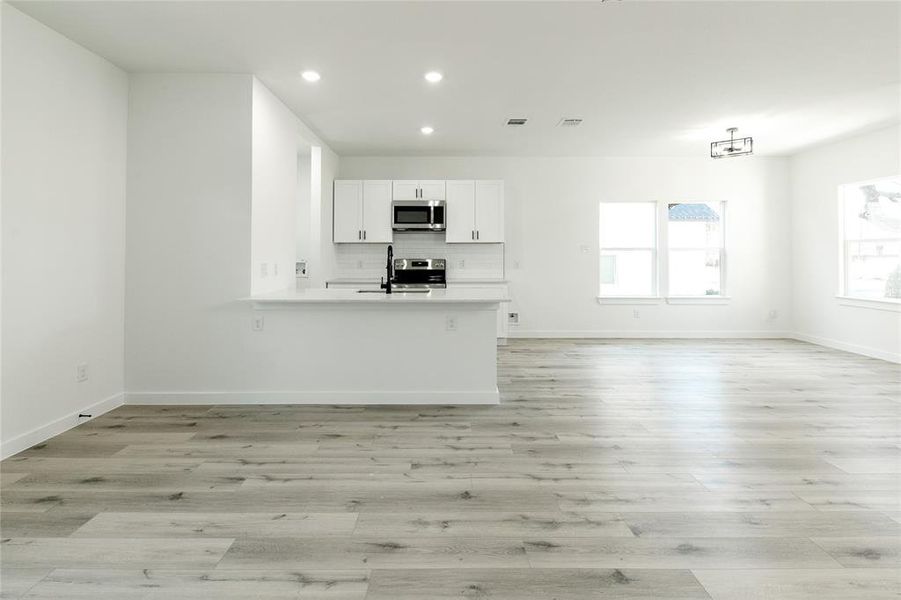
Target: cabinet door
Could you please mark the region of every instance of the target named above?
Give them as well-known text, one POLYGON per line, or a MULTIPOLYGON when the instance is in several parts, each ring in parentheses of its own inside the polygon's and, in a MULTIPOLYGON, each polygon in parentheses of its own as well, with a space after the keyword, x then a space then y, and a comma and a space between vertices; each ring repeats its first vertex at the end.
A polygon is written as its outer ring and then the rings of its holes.
POLYGON ((446 243, 470 243, 475 242, 475 182, 464 180, 448 180, 446 184, 446 243))
POLYGON ((356 243, 362 241, 362 182, 354 180, 336 180, 334 184, 333 213, 333 242, 338 243, 356 243))
POLYGON ((362 226, 364 241, 372 243, 390 243, 393 239, 391 223, 391 181, 383 180, 368 180, 363 182, 362 202, 363 210, 362 226))
POLYGON ((420 195, 420 199, 427 200, 446 200, 446 182, 442 180, 424 180, 419 182, 420 195))
POLYGON ((419 181, 413 181, 397 180, 392 182, 393 190, 392 196, 394 200, 418 200, 419 181))
POLYGON ((476 181, 475 186, 475 219, 476 241, 486 243, 498 243, 504 241, 504 187, 502 181, 476 181))

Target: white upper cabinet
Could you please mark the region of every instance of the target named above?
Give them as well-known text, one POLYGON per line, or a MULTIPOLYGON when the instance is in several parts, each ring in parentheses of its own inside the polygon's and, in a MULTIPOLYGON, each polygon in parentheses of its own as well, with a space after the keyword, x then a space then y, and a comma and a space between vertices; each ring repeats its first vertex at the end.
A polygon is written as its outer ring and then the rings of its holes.
POLYGON ((392 189, 390 180, 368 180, 363 182, 363 193, 362 197, 363 213, 362 225, 364 241, 375 243, 390 243, 393 239, 391 211, 391 195, 392 189))
POLYGON ((393 191, 392 196, 394 200, 445 200, 445 180, 395 180, 393 183, 393 191))
POLYGON ((420 199, 425 200, 446 200, 446 182, 443 180, 423 180, 419 182, 420 195, 420 199))
POLYGON ((387 243, 392 241, 391 214, 391 182, 386 180, 336 180, 334 184, 333 242, 338 243, 387 243))
POLYGON ((504 182, 497 180, 335 180, 334 185, 334 208, 333 241, 337 243, 389 243, 393 242, 392 219, 392 200, 446 200, 446 231, 444 239, 448 243, 504 243, 504 182))
POLYGON ((393 200, 415 200, 419 199, 419 181, 413 181, 395 180, 393 183, 393 200))
POLYGON ((446 242, 454 243, 475 242, 475 181, 469 180, 451 180, 446 183, 446 242))
POLYGON ((362 199, 363 181, 335 180, 334 185, 333 236, 334 243, 362 242, 362 199))
POLYGON ((475 209, 476 241, 486 243, 498 243, 504 241, 504 186, 502 181, 476 181, 475 186, 475 209))
POLYGON ((477 181, 457 180, 447 182, 447 218, 446 241, 450 243, 504 243, 504 187, 502 181, 477 181))

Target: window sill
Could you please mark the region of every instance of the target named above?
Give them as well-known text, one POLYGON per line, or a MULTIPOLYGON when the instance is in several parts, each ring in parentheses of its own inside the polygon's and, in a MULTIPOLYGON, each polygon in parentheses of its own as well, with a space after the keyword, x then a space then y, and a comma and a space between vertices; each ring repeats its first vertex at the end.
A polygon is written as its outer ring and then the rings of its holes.
POLYGON ((835 297, 840 305, 861 308, 865 308, 893 312, 901 312, 901 301, 890 300, 868 299, 856 298, 839 295, 835 297))
POLYGON ((689 305, 693 304, 700 305, 723 304, 727 304, 731 301, 731 297, 721 296, 680 296, 678 297, 667 297, 666 300, 667 304, 680 305, 689 305))
POLYGON ((597 300, 599 304, 612 305, 643 305, 658 304, 662 301, 661 297, 638 296, 636 297, 613 297, 609 296, 605 297, 598 296, 597 300))

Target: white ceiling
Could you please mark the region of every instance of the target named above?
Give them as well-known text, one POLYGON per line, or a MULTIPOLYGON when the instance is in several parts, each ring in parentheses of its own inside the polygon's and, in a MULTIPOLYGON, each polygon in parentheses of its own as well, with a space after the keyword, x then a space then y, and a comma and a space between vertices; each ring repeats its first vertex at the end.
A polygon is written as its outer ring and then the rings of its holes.
POLYGON ((255 74, 341 155, 425 155, 704 156, 728 126, 738 126, 740 135, 753 135, 758 154, 787 154, 819 141, 896 123, 899 117, 899 2, 645 2, 625 0, 621 2, 316 2, 13 2, 20 9, 129 71, 247 72, 255 74), (576 130, 555 127, 560 117, 582 117, 585 123, 576 130), (313 86, 298 77, 302 69, 318 69, 323 79, 313 86), (422 75, 432 68, 444 72, 445 80, 436 86, 425 82, 422 75), (507 117, 529 117, 528 126, 514 130, 502 126, 507 117), (430 138, 418 133, 425 123, 436 129, 430 138))

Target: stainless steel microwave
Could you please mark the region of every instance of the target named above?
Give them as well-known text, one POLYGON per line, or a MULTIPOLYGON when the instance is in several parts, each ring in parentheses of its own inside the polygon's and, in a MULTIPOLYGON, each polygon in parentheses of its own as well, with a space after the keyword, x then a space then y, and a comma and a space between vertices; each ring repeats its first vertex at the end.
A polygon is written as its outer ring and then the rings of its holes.
POLYGON ((422 231, 443 232, 446 228, 446 202, 435 200, 431 201, 419 200, 411 201, 392 201, 392 227, 394 231, 422 231))

